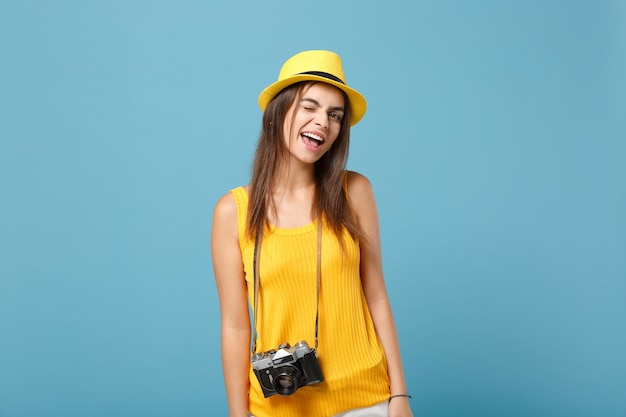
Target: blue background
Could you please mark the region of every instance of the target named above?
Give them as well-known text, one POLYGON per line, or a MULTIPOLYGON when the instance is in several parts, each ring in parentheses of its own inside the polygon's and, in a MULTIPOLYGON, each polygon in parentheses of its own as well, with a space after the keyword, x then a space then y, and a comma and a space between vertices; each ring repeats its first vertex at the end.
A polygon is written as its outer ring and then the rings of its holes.
POLYGON ((209 242, 213 204, 230 188, 246 183, 261 116, 255 98, 275 78, 284 59, 304 49, 331 49, 341 54, 349 83, 364 93, 370 105, 365 119, 353 129, 349 168, 367 174, 376 189, 380 213, 386 278, 397 321, 415 416, 626 416, 626 1, 411 1, 361 2, 117 1, 2 1, 0 26, 0 417, 78 416, 226 416, 219 347, 219 309, 211 265, 209 242))

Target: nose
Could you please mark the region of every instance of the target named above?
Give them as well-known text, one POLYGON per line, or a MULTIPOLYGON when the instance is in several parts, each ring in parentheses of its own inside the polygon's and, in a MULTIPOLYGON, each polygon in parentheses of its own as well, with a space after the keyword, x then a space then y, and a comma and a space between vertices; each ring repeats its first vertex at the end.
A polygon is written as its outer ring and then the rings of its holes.
POLYGON ((319 126, 324 129, 327 129, 329 124, 328 117, 327 115, 321 112, 320 112, 316 115, 315 119, 315 123, 319 126))

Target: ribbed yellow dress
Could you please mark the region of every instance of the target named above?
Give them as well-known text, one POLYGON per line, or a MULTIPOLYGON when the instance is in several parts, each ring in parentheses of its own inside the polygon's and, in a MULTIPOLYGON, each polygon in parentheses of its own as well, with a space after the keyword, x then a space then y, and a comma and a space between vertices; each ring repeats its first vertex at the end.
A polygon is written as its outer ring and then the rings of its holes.
MULTIPOLYGON (((389 381, 384 350, 376 334, 361 285, 359 270, 360 253, 358 244, 344 231, 345 251, 341 249, 334 233, 323 222, 321 288, 320 294, 318 359, 325 379, 320 383, 301 387, 293 395, 264 397, 255 374, 250 370, 249 410, 255 417, 329 417, 346 410, 374 405, 389 398, 389 381)), ((314 347, 316 300, 317 222, 308 225, 294 229, 272 228, 264 235, 260 260, 260 285, 257 326, 258 335, 257 352, 275 349, 280 343, 287 342, 293 345, 300 340, 305 340, 314 347)), ((245 236, 248 201, 247 192, 242 186, 231 191, 236 200, 238 209, 239 237, 250 304, 254 304, 254 285, 253 268, 254 242, 245 236)))

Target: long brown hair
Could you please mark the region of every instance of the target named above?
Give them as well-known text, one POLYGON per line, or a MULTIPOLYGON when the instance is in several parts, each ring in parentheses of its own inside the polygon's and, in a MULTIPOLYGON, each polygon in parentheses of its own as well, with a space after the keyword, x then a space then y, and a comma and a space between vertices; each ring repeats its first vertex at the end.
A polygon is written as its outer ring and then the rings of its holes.
MULTIPOLYGON (((271 196, 276 184, 276 178, 281 164, 285 159, 289 151, 283 138, 283 126, 288 111, 293 104, 299 101, 304 91, 315 83, 306 81, 291 85, 280 92, 268 105, 263 115, 261 132, 258 140, 252 167, 247 229, 248 238, 254 239, 258 232, 262 232, 269 223, 268 212, 272 207, 271 196)), ((342 232, 345 228, 353 238, 358 239, 363 237, 355 216, 349 204, 343 183, 349 150, 350 126, 350 112, 346 111, 342 119, 340 133, 331 147, 315 164, 315 174, 316 190, 313 213, 323 216, 343 246, 342 232)), ((343 92, 345 107, 349 108, 349 98, 343 92)))

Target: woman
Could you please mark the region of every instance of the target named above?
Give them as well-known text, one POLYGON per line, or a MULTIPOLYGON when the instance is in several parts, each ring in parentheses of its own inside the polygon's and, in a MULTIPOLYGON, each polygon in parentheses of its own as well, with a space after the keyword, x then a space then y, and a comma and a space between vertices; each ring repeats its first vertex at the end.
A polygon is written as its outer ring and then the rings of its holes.
POLYGON ((265 89, 258 98, 264 116, 249 185, 231 190, 217 202, 214 213, 211 244, 212 256, 222 315, 222 361, 230 417, 280 417, 379 416, 402 417, 411 416, 396 331, 383 276, 378 219, 372 187, 363 175, 346 171, 350 128, 362 118, 366 109, 366 101, 360 93, 346 85, 340 57, 330 51, 306 51, 293 56, 283 65, 277 81, 265 89), (250 323, 248 303, 253 310, 254 321, 250 323), (292 348, 282 343, 295 344, 300 341, 308 342, 292 348))

